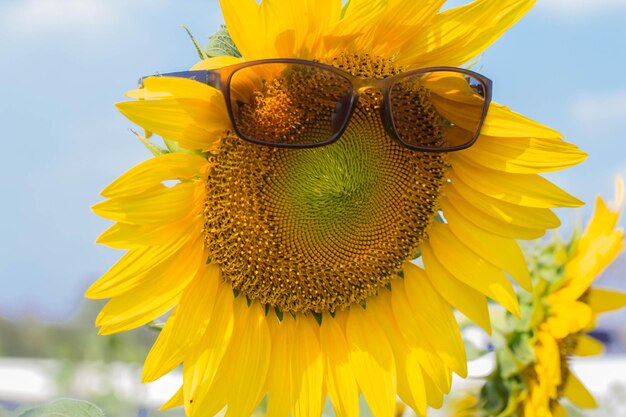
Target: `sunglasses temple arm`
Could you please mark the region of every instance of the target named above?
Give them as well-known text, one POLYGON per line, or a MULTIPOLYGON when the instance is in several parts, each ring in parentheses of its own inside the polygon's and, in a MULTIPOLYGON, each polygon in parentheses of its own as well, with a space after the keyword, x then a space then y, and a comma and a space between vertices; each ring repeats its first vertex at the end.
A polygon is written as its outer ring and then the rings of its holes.
POLYGON ((217 71, 209 70, 199 70, 195 71, 186 71, 167 73, 141 77, 138 83, 140 88, 144 88, 144 79, 155 76, 160 77, 172 77, 183 78, 192 80, 204 83, 208 85, 216 88, 220 88, 220 75, 217 71))

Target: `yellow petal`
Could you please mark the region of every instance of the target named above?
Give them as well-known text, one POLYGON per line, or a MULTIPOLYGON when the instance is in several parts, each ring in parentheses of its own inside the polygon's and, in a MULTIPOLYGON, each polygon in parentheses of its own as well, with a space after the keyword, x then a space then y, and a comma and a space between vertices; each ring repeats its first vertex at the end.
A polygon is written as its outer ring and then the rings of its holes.
MULTIPOLYGON (((454 207, 458 208, 458 213, 466 222, 470 222, 490 233, 507 238, 532 240, 540 237, 545 233, 545 229, 541 228, 534 228, 521 226, 511 223, 511 217, 500 209, 495 208, 485 200, 481 201, 478 199, 471 203, 458 193, 454 187, 447 187, 445 193, 441 198, 440 202, 444 215, 454 207)), ((551 215, 550 210, 545 210, 551 215)), ((558 225, 558 217, 556 221, 558 225)))
POLYGON ((449 207, 444 214, 452 233, 460 240, 462 240, 470 247, 481 257, 492 264, 511 274, 524 289, 528 291, 532 291, 532 285, 526 261, 521 250, 518 245, 514 240, 501 237, 487 232, 475 226, 472 222, 466 221, 463 217, 459 215, 455 208, 449 207))
MULTIPOLYGON (((392 283, 392 290, 390 294, 383 292, 378 295, 376 300, 371 301, 368 305, 373 305, 375 309, 373 314, 377 317, 382 316, 390 316, 394 319, 387 319, 388 324, 380 322, 381 326, 386 328, 392 326, 395 321, 397 325, 397 330, 389 334, 390 341, 393 335, 395 341, 397 333, 402 335, 411 354, 418 355, 422 369, 430 376, 429 380, 435 384, 435 391, 442 392, 449 392, 451 380, 451 372, 448 364, 444 362, 443 356, 450 356, 439 352, 428 338, 413 314, 405 290, 401 287, 402 281, 392 283), (391 313, 387 313, 389 306, 391 306, 391 313)), ((403 357, 410 353, 402 352, 403 357)))
POLYGON ((577 164, 585 160, 588 155, 575 146, 556 138, 508 137, 494 137, 483 135, 469 148, 455 154, 456 159, 469 160, 484 167, 508 173, 531 174, 561 170, 577 164))
MULTIPOLYGON (((411 44, 414 40, 418 33, 422 33, 435 17, 437 13, 446 0, 432 0, 424 2, 407 2, 403 0, 392 0, 385 3, 386 7, 384 13, 380 18, 376 25, 373 48, 373 52, 379 54, 388 54, 392 51, 402 50, 404 44, 411 44)), ((370 4, 375 2, 365 0, 370 4)))
POLYGON ((609 233, 613 231, 621 214, 619 210, 611 210, 602 198, 597 197, 594 212, 578 244, 578 248, 580 251, 585 252, 590 244, 598 237, 609 233))
POLYGON ((195 213, 191 213, 187 216, 173 223, 161 225, 139 225, 123 223, 116 223, 104 232, 96 239, 96 243, 101 244, 118 249, 135 249, 145 247, 167 247, 173 243, 186 240, 185 235, 191 230, 202 230, 204 220, 200 214, 202 210, 199 205, 195 213))
POLYGON ((228 405, 227 416, 238 417, 249 417, 263 398, 270 356, 271 339, 263 307, 258 303, 252 303, 249 307, 245 299, 236 299, 235 304, 235 324, 231 341, 223 366, 227 373, 225 383, 228 387, 228 405))
MULTIPOLYGON (((152 282, 161 280, 166 281, 170 279, 168 274, 177 274, 180 263, 192 267, 192 259, 185 258, 193 254, 198 255, 197 250, 201 243, 198 245, 201 234, 201 229, 191 230, 187 228, 183 238, 164 246, 135 249, 131 250, 125 255, 108 271, 89 288, 86 293, 86 297, 97 299, 115 297, 126 293, 141 285, 148 285, 152 282)), ((194 267, 198 267, 202 263, 199 261, 194 267)))
POLYGON ((167 98, 163 99, 130 101, 115 104, 117 109, 130 120, 146 130, 157 134, 164 138, 178 142, 183 146, 185 140, 193 140, 207 145, 201 149, 214 147, 215 143, 219 141, 223 133, 231 127, 222 99, 203 100, 194 98, 167 98))
POLYGON ((573 352, 574 355, 581 356, 592 356, 602 354, 604 347, 602 343, 596 339, 590 336, 583 334, 581 334, 576 337, 576 346, 573 352))
POLYGON ((546 320, 542 326, 549 330, 552 335, 556 338, 561 339, 565 338, 567 335, 576 333, 584 329, 591 319, 592 315, 591 309, 585 304, 581 302, 576 301, 572 302, 562 302, 551 306, 550 312, 551 316, 546 320))
POLYGON ((106 304, 96 319, 96 325, 101 326, 100 333, 107 334, 130 329, 143 325, 155 319, 170 310, 179 300, 182 292, 194 277, 198 269, 203 262, 204 252, 201 240, 192 240, 187 246, 180 251, 180 255, 184 262, 177 262, 167 266, 162 272, 166 272, 148 277, 143 283, 120 295, 116 296, 106 304), (177 267, 175 272, 171 270, 173 266, 177 267), (172 276, 177 277, 173 281, 172 276))
POLYGON ((563 138, 563 135, 557 131, 535 121, 518 113, 511 111, 508 107, 492 102, 488 110, 487 116, 481 129, 481 134, 494 137, 513 137, 551 139, 563 138))
POLYGON ((220 282, 216 296, 216 300, 209 325, 208 325, 201 341, 188 351, 183 364, 183 386, 185 402, 185 411, 187 416, 195 416, 214 415, 226 405, 226 392, 228 387, 224 383, 219 383, 217 374, 232 337, 234 325, 233 303, 234 299, 231 286, 220 282))
POLYGON ((458 280, 441 265, 432 252, 431 248, 426 245, 422 247, 422 255, 426 273, 431 283, 437 290, 440 295, 454 307, 482 328, 488 333, 491 333, 491 325, 486 297, 470 286, 458 280))
POLYGON ((617 256, 623 249, 624 245, 620 231, 616 231, 612 236, 605 236, 597 238, 585 253, 580 253, 569 260, 565 266, 565 285, 558 291, 559 297, 566 299, 574 300, 580 298, 589 288, 594 280, 599 277, 601 273, 617 256))
POLYGON ((228 66, 238 64, 244 61, 240 58, 229 56, 218 56, 214 57, 211 57, 203 60, 194 65, 190 70, 208 70, 217 69, 228 66))
POLYGON ((427 410, 427 397, 425 383, 421 366, 420 355, 414 351, 409 351, 406 356, 399 358, 398 370, 398 393, 400 397, 404 402, 409 404, 414 411, 419 415, 426 416, 427 410))
POLYGON ((570 372, 566 381, 563 393, 563 395, 569 399, 573 403, 577 405, 582 408, 593 408, 597 407, 597 403, 593 397, 576 376, 576 375, 570 372))
POLYGON ((266 49, 274 47, 273 42, 269 45, 266 44, 264 22, 260 20, 259 12, 259 8, 255 0, 220 0, 220 4, 225 23, 235 44, 246 59, 257 59, 265 57, 269 58, 275 56, 275 51, 273 54, 266 49))
POLYGON ((403 270, 405 275, 404 281, 394 285, 394 292, 397 286, 399 294, 404 292, 403 283, 406 290, 407 301, 411 311, 418 325, 431 344, 449 367, 462 377, 467 376, 467 369, 465 352, 458 325, 450 307, 432 286, 424 270, 409 262, 405 262, 403 270))
POLYGON ((297 342, 289 347, 292 351, 291 377, 292 389, 293 417, 321 416, 325 395, 323 391, 324 365, 319 343, 319 327, 314 319, 299 315, 296 319, 295 338, 297 342))
MULTIPOLYGON (((383 16, 386 8, 386 2, 380 1, 354 0, 347 4, 343 12, 343 18, 335 24, 332 30, 332 40, 326 39, 327 45, 332 45, 338 49, 350 46, 356 50, 368 50, 372 47, 375 34, 373 29, 383 16)), ((332 53, 335 51, 328 51, 332 53)))
POLYGON ((149 190, 141 194, 127 197, 118 197, 103 201, 92 206, 93 212, 100 216, 111 220, 140 225, 150 224, 155 225, 172 223, 188 215, 197 205, 198 197, 202 197, 201 186, 195 183, 189 182, 187 183, 180 183, 170 188, 164 187, 149 190))
POLYGON ((298 55, 300 57, 315 57, 326 53, 326 49, 329 45, 325 45, 323 41, 324 37, 333 26, 340 20, 342 9, 342 0, 317 0, 314 2, 309 2, 307 14, 308 22, 308 30, 304 34, 304 42, 302 50, 298 55))
POLYGON ((172 153, 155 157, 141 163, 125 173, 105 188, 101 193, 101 195, 108 198, 121 197, 126 197, 142 193, 152 188, 163 185, 163 182, 169 180, 188 180, 198 176, 203 168, 207 163, 206 159, 199 156, 182 153, 172 153))
POLYGON ((455 173, 451 172, 450 175, 451 183, 447 190, 447 195, 456 196, 461 196, 465 202, 464 206, 459 207, 459 211, 465 210, 465 206, 470 205, 487 214, 503 222, 530 229, 544 230, 550 228, 558 227, 560 224, 558 217, 548 209, 544 208, 525 207, 495 198, 486 195, 478 192, 463 179, 455 173), (453 194, 456 190, 457 194, 453 194))
POLYGON ((626 306, 626 293, 595 288, 589 290, 587 303, 595 314, 597 314, 622 308, 626 306))
POLYGON ((158 93, 166 93, 168 97, 179 98, 185 98, 206 101, 207 105, 215 109, 221 109, 225 110, 225 103, 221 91, 202 82, 190 79, 178 77, 158 76, 152 76, 143 80, 143 90, 158 93))
POLYGON ((423 376, 425 384, 425 388, 427 395, 428 401, 428 405, 433 408, 438 409, 442 407, 443 403, 443 392, 437 389, 437 385, 433 381, 428 373, 424 373, 423 376))
POLYGON ((504 173, 479 166, 466 160, 456 158, 452 154, 451 161, 454 172, 463 182, 476 191, 500 200, 526 207, 548 208, 557 207, 577 207, 583 205, 584 203, 570 195, 552 183, 536 174, 520 174, 504 173))
POLYGON ((268 389, 268 396, 266 413, 268 417, 289 417, 292 409, 291 368, 293 346, 297 349, 299 345, 295 343, 294 335, 295 333, 295 319, 289 314, 284 315, 283 320, 279 321, 276 317, 269 317, 274 313, 270 312, 268 319, 268 323, 272 339, 270 362, 267 379, 268 389))
POLYGON ((183 387, 181 386, 177 392, 164 404, 159 408, 160 411, 164 411, 167 410, 184 405, 183 387))
POLYGON ((504 32, 521 18, 534 5, 534 0, 478 0, 467 5, 448 10, 436 16, 430 23, 428 33, 414 36, 414 41, 403 48, 398 58, 399 63, 419 67, 424 67, 441 65, 452 66, 460 66, 477 56, 499 38, 504 32))
POLYGON ((290 57, 313 58, 312 52, 320 49, 322 33, 339 18, 341 7, 341 2, 328 0, 321 2, 288 2, 277 0, 265 0, 259 4, 252 0, 220 0, 225 23, 233 40, 244 57, 249 60, 277 57, 290 57))
POLYGON ((442 223, 437 223, 429 230, 430 239, 428 243, 437 259, 448 271, 458 279, 496 301, 519 318, 520 312, 517 297, 510 283, 503 272, 481 258, 450 232, 449 226, 442 223))
POLYGON ((324 315, 320 330, 320 337, 321 349, 324 355, 325 367, 325 380, 328 393, 337 416, 348 417, 359 417, 359 390, 356 381, 355 376, 350 363, 350 356, 347 343, 345 339, 345 334, 337 320, 329 315, 324 315))
POLYGON ((142 382, 150 382, 155 380, 171 370, 183 361, 185 353, 199 341, 209 323, 215 300, 218 284, 221 277, 219 268, 215 263, 201 269, 189 286, 183 292, 179 306, 167 321, 147 356, 143 370, 142 382))
POLYGON ((347 326, 347 340, 350 351, 350 359, 357 382, 371 410, 375 417, 390 417, 394 415, 396 403, 396 370, 392 350, 382 328, 373 318, 368 316, 367 312, 357 305, 350 310, 347 326))
POLYGON ((422 361, 423 357, 418 349, 410 348, 393 313, 391 294, 389 291, 382 291, 375 297, 368 298, 367 307, 369 311, 376 317, 379 323, 386 333, 386 337, 394 342, 391 345, 393 350, 396 363, 397 373, 397 382, 398 394, 404 403, 408 405, 420 415, 426 415, 427 400, 422 373, 422 361))
POLYGON ((162 316, 172 309, 178 302, 180 298, 180 288, 176 288, 165 293, 154 294, 154 290, 150 295, 158 296, 158 299, 146 303, 145 301, 138 306, 132 305, 132 301, 128 297, 120 296, 109 301, 103 308, 96 319, 96 326, 100 327, 98 335, 108 335, 124 331, 131 330, 144 325, 162 316))
POLYGON ((86 297, 96 299, 109 298, 124 293, 141 284, 144 279, 153 271, 157 271, 164 268, 164 265, 170 263, 180 249, 188 240, 182 240, 161 247, 150 247, 130 250, 100 278, 90 286, 86 293, 86 297))
POLYGON ((568 417, 567 413, 565 409, 560 403, 556 402, 555 402, 551 405, 552 411, 551 409, 552 417, 568 417))

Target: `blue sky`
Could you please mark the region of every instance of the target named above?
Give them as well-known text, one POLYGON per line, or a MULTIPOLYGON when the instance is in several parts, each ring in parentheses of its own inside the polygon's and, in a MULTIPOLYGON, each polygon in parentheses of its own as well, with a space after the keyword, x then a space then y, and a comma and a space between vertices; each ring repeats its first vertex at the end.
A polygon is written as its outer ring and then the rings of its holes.
MULTIPOLYGON (((133 87, 139 75, 186 69, 196 61, 195 51, 181 27, 185 23, 200 41, 215 31, 222 20, 217 0, 1 0, 0 5, 0 86, 0 121, 4 159, 0 169, 4 179, 0 247, 0 315, 34 314, 52 320, 62 320, 76 308, 86 287, 118 258, 121 253, 92 243, 109 224, 92 214, 88 207, 99 200, 98 191, 124 171, 150 155, 127 130, 133 125, 116 112, 112 104, 123 99, 123 92, 133 87)), ((592 202, 596 194, 611 195, 615 174, 626 175, 626 137, 621 126, 626 119, 626 52, 626 0, 545 0, 483 55, 478 69, 494 81, 494 100, 557 129, 591 155, 584 164, 549 178, 586 201, 592 202)), ((565 224, 573 221, 578 211, 558 211, 565 224)))

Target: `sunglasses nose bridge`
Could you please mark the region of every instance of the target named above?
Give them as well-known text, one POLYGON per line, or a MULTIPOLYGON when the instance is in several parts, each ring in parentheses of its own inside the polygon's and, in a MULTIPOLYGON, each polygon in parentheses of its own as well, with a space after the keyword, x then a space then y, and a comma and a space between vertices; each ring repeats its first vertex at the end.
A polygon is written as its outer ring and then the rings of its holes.
POLYGON ((383 81, 385 80, 374 78, 358 78, 353 80, 353 84, 356 91, 359 95, 369 90, 377 90, 382 93, 383 89, 383 81))
POLYGON ((390 137, 398 139, 392 126, 392 122, 388 113, 387 105, 385 96, 389 87, 386 79, 368 78, 358 78, 353 85, 359 100, 364 96, 368 96, 375 108, 379 111, 381 120, 385 129, 385 130, 390 137))

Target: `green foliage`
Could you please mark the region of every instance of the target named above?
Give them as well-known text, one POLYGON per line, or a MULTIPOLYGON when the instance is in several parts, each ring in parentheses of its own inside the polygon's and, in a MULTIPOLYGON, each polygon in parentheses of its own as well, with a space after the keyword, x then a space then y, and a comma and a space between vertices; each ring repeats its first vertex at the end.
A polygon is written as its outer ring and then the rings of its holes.
POLYGON ((94 324, 95 318, 105 302, 90 301, 84 303, 78 311, 68 321, 61 323, 47 323, 25 317, 14 321, 0 318, 0 355, 6 357, 33 358, 53 358, 70 363, 75 363, 85 361, 94 361, 111 362, 120 361, 141 364, 155 338, 154 333, 144 328, 133 332, 128 332, 102 337, 97 334, 94 324))
POLYGON ((225 25, 221 25, 219 30, 209 38, 208 44, 205 51, 208 57, 221 56, 232 56, 241 58, 242 56, 231 37, 225 25))
POLYGON ((142 135, 135 131, 131 129, 131 131, 141 142, 153 155, 153 156, 157 156, 165 154, 170 153, 170 150, 159 146, 150 141, 149 138, 151 134, 142 135))
POLYGON ((22 413, 17 417, 106 417, 103 411, 95 405, 88 402, 70 399, 59 399, 47 404, 33 408, 22 413))
POLYGON ((210 57, 209 56, 203 48, 202 48, 188 28, 184 25, 182 26, 190 38, 195 47, 199 57, 202 61, 203 60, 210 57))
POLYGON ((202 60, 213 57, 222 56, 233 56, 239 58, 243 57, 231 38, 225 25, 221 25, 218 31, 209 37, 207 47, 203 48, 197 41, 193 35, 187 27, 183 26, 184 29, 187 33, 195 47, 199 58, 202 60))

